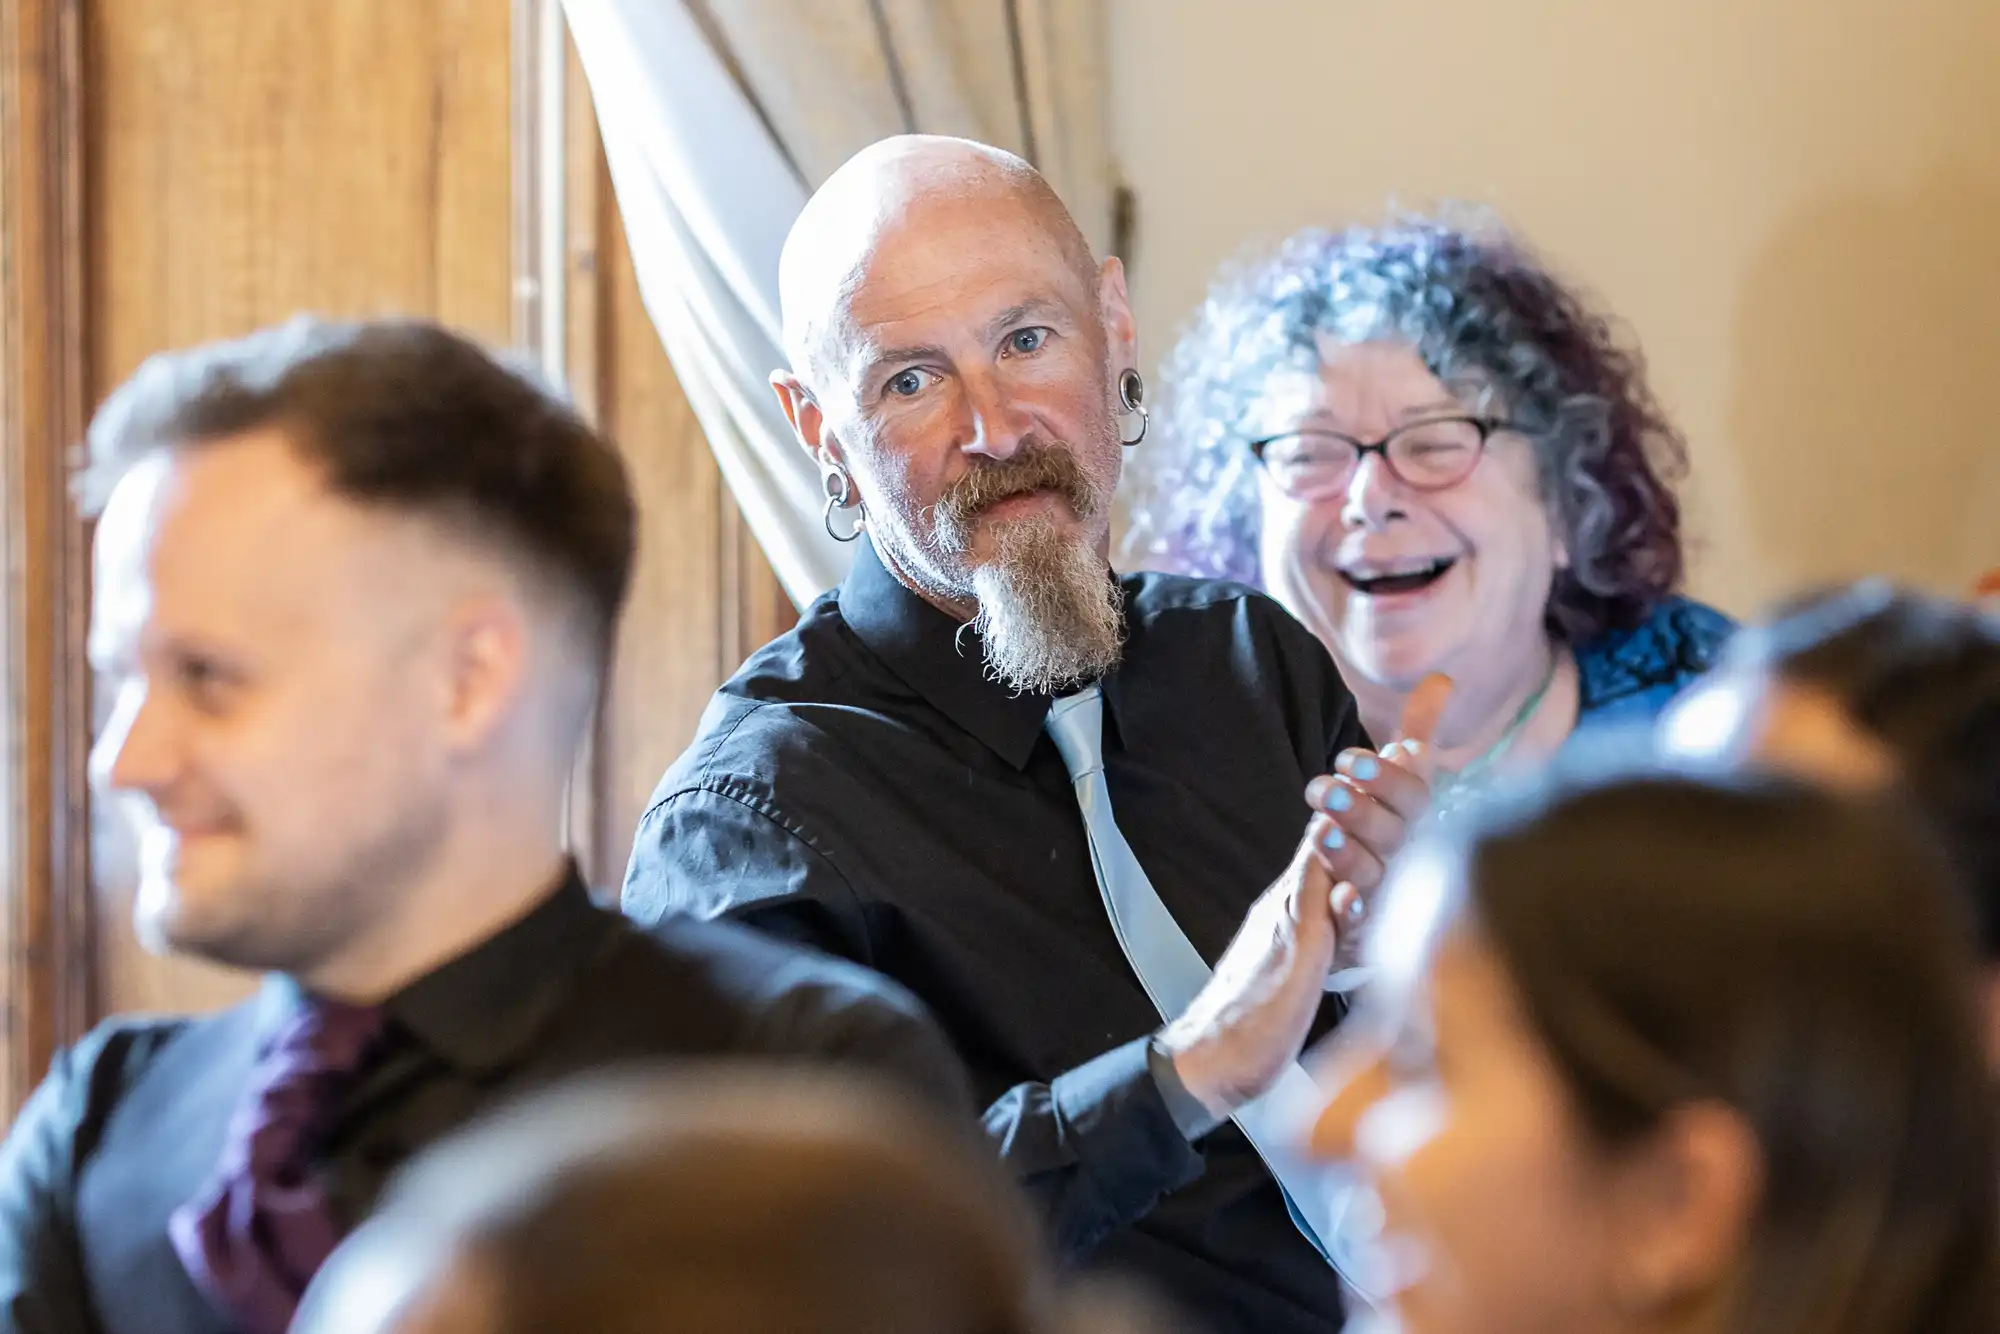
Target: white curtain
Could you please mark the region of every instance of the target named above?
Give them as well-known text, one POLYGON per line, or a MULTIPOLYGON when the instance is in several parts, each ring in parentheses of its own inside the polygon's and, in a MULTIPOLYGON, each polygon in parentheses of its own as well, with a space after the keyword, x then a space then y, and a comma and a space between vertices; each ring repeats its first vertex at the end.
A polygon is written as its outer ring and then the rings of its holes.
POLYGON ((1106 134, 1103 0, 564 0, 564 7, 591 91, 643 298, 730 488, 788 593, 801 605, 843 577, 848 555, 822 528, 823 492, 816 468, 791 435, 766 379, 782 362, 776 264, 784 237, 811 190, 852 153, 880 137, 910 131, 962 135, 1022 153, 1049 177, 1100 254, 1111 239, 1113 196, 1106 134))

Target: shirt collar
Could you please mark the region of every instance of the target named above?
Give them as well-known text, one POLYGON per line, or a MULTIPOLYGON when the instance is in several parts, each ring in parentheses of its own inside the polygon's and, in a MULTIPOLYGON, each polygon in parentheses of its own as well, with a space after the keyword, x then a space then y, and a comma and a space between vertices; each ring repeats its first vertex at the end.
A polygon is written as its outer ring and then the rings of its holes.
POLYGON ((986 676, 982 649, 975 633, 897 580, 885 567, 866 536, 857 545, 852 568, 838 595, 842 618, 861 640, 904 684, 1018 770, 1025 769, 1045 724, 1052 697, 1017 693, 986 676))
MULTIPOLYGON (((481 1071, 496 1069, 522 1054, 566 997, 572 985, 622 919, 595 904, 572 861, 553 891, 526 914, 479 944, 408 985, 384 1002, 391 1017, 430 1050, 462 1069, 481 1071)), ((303 1003, 304 991, 290 978, 275 975, 266 984, 264 1002, 269 1019, 279 1022, 303 1003)))

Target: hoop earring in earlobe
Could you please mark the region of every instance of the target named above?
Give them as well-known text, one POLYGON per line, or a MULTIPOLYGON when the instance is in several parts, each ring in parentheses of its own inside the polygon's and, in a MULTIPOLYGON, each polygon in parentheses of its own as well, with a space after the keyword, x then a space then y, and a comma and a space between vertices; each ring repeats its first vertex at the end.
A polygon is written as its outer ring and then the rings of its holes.
POLYGON ((844 535, 835 529, 833 520, 836 510, 863 510, 862 504, 855 496, 851 477, 839 465, 830 465, 823 475, 823 487, 826 497, 826 504, 823 513, 823 524, 829 536, 837 542, 850 543, 858 539, 866 513, 857 513, 852 528, 844 535))
POLYGON ((1120 444, 1128 448, 1135 447, 1143 441, 1149 428, 1149 414, 1143 403, 1145 388, 1143 379, 1136 369, 1128 368, 1121 373, 1118 383, 1120 402, 1125 414, 1138 414, 1139 424, 1137 434, 1128 439, 1121 432, 1120 444))

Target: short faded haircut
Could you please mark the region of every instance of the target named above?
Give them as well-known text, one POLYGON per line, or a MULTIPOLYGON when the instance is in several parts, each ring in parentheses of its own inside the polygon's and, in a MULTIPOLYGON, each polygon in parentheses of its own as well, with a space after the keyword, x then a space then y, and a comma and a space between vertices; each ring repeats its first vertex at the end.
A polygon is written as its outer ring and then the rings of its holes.
POLYGON ((503 559, 515 560, 584 625, 598 666, 607 660, 633 567, 637 509, 616 447, 588 425, 564 399, 525 370, 511 367, 463 335, 418 319, 344 323, 303 316, 247 336, 153 356, 106 400, 89 426, 86 459, 75 481, 79 503, 94 516, 132 465, 157 451, 194 448, 263 428, 279 428, 304 460, 321 470, 330 489, 347 501, 422 514, 503 559))

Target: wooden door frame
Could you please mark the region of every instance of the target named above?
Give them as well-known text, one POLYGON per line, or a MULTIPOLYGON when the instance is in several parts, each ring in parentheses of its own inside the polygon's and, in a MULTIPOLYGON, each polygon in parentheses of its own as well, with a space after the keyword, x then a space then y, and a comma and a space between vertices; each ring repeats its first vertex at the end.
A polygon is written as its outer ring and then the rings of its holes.
MULTIPOLYGON (((0 0, 0 1031, 0 1115, 11 1119, 58 1049, 82 1036, 102 1013, 87 771, 92 728, 91 683, 85 650, 90 595, 89 530, 70 499, 69 473, 99 387, 90 384, 88 150, 85 95, 89 77, 87 0, 0 0)), ((605 349, 610 305, 599 260, 617 219, 588 88, 552 0, 515 0, 516 191, 513 224, 523 238, 513 274, 523 295, 516 340, 563 375, 583 412, 595 420, 607 409, 616 370, 605 349)), ((723 676, 781 620, 782 595, 720 480, 719 676, 723 676)), ((612 883, 623 862, 622 832, 606 829, 602 766, 591 746, 579 766, 573 829, 576 850, 601 883, 612 883)))
POLYGON ((0 1106, 9 1117, 40 1079, 55 1050, 81 1036, 95 1019, 89 800, 90 688, 85 652, 89 589, 88 533, 69 495, 70 463, 86 424, 90 399, 84 329, 83 0, 0 0, 0 535, 4 535, 5 584, 0 584, 0 678, 6 708, 0 722, 5 768, 0 784, 0 997, 5 1006, 4 1061, 0 1061, 0 1106))

